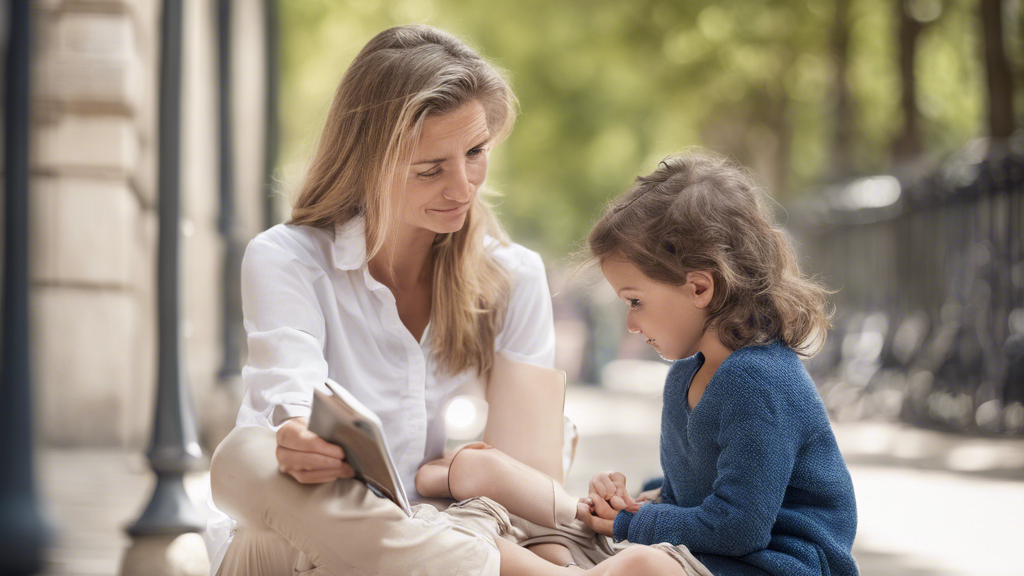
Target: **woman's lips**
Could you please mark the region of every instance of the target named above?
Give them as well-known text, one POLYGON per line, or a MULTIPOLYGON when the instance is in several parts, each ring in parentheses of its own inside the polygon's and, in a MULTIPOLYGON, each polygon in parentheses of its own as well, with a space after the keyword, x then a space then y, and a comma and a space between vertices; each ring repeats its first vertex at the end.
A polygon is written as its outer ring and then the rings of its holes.
POLYGON ((469 204, 467 203, 462 205, 446 209, 432 209, 433 211, 444 214, 450 214, 457 213, 464 210, 468 208, 469 204))

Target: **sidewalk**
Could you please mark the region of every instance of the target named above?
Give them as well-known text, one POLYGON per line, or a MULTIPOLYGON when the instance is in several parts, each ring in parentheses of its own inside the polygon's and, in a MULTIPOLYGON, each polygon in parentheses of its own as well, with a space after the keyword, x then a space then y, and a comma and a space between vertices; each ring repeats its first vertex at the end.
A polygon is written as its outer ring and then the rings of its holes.
MULTIPOLYGON (((122 558, 131 541, 124 529, 138 518, 152 493, 155 479, 142 454, 120 450, 43 448, 38 461, 40 497, 46 517, 54 531, 43 573, 48 576, 112 576, 119 573, 122 558)), ((186 488, 194 502, 205 507, 208 472, 186 476, 186 488)))
MULTIPOLYGON (((859 422, 834 425, 837 440, 851 470, 858 502, 859 528, 853 551, 864 576, 1024 576, 1024 564, 1017 553, 1024 538, 1024 440, 958 436, 886 422, 859 422)), ((591 473, 601 470, 619 470, 626 475, 632 490, 646 477, 657 475, 661 396, 610 392, 595 387, 571 386, 567 397, 566 412, 578 425, 581 435, 577 458, 566 484, 571 493, 585 493, 591 473)))
MULTIPOLYGON (((850 467, 858 498, 859 528, 854 550, 864 576, 1020 576, 1024 571, 1016 552, 1024 538, 1024 441, 966 437, 916 429, 892 423, 864 422, 835 425, 837 438, 850 467)), ((137 518, 149 496, 154 481, 141 454, 107 450, 70 450, 49 448, 40 454, 40 495, 56 533, 45 573, 51 576, 117 575, 122 555, 130 541, 122 529, 137 518)), ((658 475, 658 439, 661 397, 606 391, 599 388, 573 385, 567 393, 566 412, 581 430, 577 459, 565 485, 572 494, 585 494, 591 473, 602 469, 624 472, 634 488, 643 477, 658 475)), ((186 484, 196 503, 205 503, 206 474, 196 474, 186 484)))

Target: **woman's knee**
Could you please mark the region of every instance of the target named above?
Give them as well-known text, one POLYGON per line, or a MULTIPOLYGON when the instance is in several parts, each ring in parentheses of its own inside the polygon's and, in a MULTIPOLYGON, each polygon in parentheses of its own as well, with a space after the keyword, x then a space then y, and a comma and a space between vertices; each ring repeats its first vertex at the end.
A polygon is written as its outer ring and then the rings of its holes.
POLYGON ((211 494, 216 506, 238 521, 257 528, 262 522, 263 512, 262 507, 270 500, 269 496, 274 493, 273 485, 283 480, 276 463, 276 438, 273 431, 260 427, 237 427, 218 446, 211 460, 211 494))

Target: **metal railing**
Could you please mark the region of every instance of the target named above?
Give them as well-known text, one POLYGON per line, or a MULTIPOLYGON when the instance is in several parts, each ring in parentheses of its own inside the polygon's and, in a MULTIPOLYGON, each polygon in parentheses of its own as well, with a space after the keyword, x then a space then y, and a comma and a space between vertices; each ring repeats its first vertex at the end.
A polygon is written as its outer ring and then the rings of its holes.
POLYGON ((838 418, 884 417, 901 419, 918 425, 970 433, 1024 435, 1024 174, 1024 133, 1003 141, 976 140, 932 169, 914 175, 869 177, 827 188, 816 203, 796 210, 795 226, 812 266, 837 293, 833 332, 823 351, 808 363, 829 409, 838 418))

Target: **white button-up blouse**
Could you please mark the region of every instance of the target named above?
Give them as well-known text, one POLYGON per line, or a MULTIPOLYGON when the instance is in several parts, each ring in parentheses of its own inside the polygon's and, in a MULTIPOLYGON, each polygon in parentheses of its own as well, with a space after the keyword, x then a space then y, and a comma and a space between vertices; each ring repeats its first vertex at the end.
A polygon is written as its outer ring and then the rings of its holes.
MULTIPOLYGON (((473 369, 451 377, 440 373, 430 351, 429 325, 418 342, 401 322, 392 291, 372 277, 365 261, 365 223, 358 217, 332 231, 303 226, 278 225, 258 235, 249 243, 242 264, 241 288, 245 329, 248 335, 248 361, 241 374, 245 391, 236 426, 260 425, 275 430, 288 418, 309 415, 314 387, 325 391, 328 378, 344 387, 380 417, 395 464, 411 500, 417 500, 414 478, 420 465, 442 456, 446 441, 443 407, 456 391, 473 389, 478 377, 473 369)), ((512 286, 506 316, 494 349, 514 360, 553 368, 555 347, 551 297, 540 255, 517 244, 504 245, 487 238, 495 259, 509 270, 512 286)), ((227 545, 230 527, 211 521, 210 556, 219 561, 227 545)))

